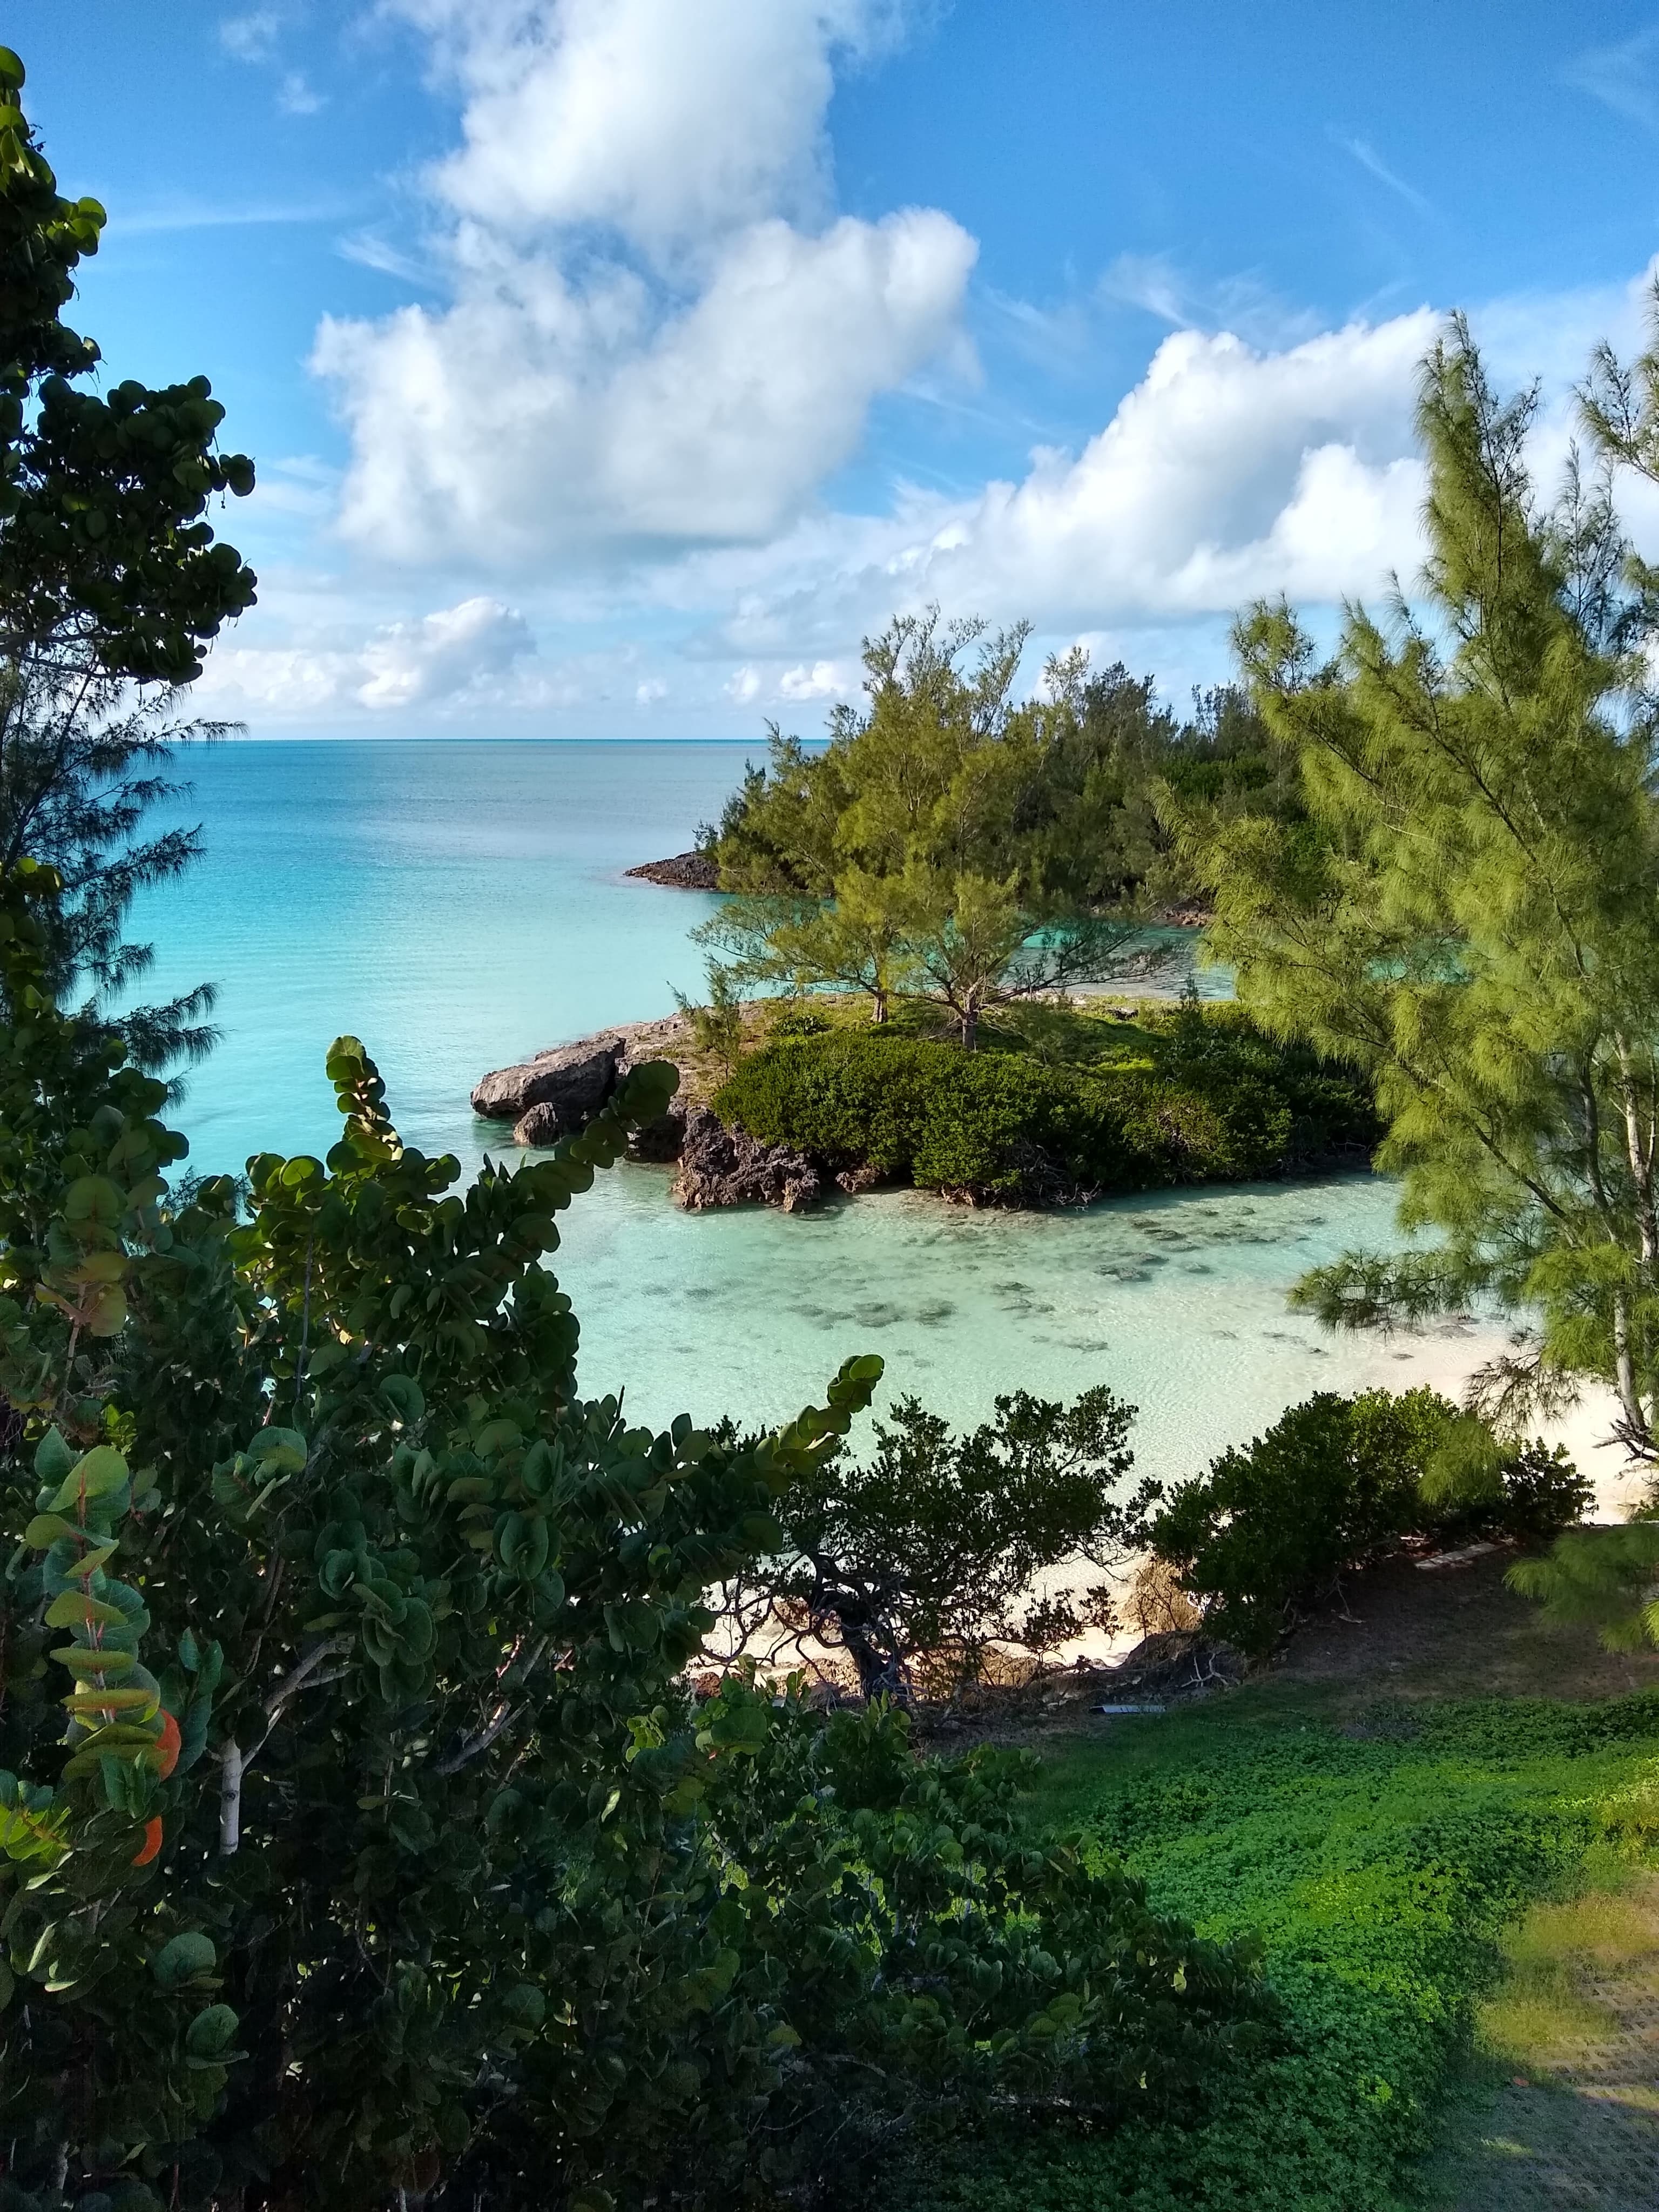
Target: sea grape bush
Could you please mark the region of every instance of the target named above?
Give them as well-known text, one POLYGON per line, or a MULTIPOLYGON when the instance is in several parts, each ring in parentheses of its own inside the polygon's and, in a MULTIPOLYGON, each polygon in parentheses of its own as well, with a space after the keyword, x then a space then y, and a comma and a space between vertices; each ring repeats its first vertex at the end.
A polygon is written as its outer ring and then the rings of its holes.
POLYGON ((1377 1389, 1351 1397, 1322 1392, 1294 1407, 1247 1447, 1224 1451, 1205 1476, 1175 1486, 1146 1525, 1146 1540, 1200 1606, 1207 1631, 1251 1656, 1267 1652, 1308 1606, 1331 1594, 1341 1573, 1371 1565, 1414 1534, 1448 1544, 1486 1534, 1533 1538, 1554 1533, 1583 1517, 1591 1490, 1559 1447, 1499 1445, 1482 1426, 1429 1388, 1396 1395, 1377 1389))
POLYGON ((1182 2100, 1262 2027, 1249 1961, 1150 1912, 1138 1888, 1018 1831, 1018 1761, 983 1753, 945 1769, 916 1764, 890 1706, 827 1723, 738 1677, 700 1705, 684 1684, 709 1624, 706 1590, 779 1541, 776 1502, 833 1453, 880 1364, 849 1361, 817 1407, 769 1437, 647 1431, 575 1390, 576 1321, 544 1260, 557 1245, 556 1216, 672 1094, 672 1068, 638 1068, 587 1129, 512 1176, 490 1166, 463 1191, 457 1165, 400 1144, 374 1065, 352 1038, 330 1052, 343 1133, 325 1159, 257 1157, 246 1184, 176 1178, 185 1146, 158 1119, 165 1091, 41 987, 52 873, 31 868, 0 885, 0 1506, 15 1543, 0 1588, 0 2179, 7 2212, 392 2206, 566 2207, 753 2201, 856 2172, 859 2149, 997 2101, 1103 2119, 1182 2100))

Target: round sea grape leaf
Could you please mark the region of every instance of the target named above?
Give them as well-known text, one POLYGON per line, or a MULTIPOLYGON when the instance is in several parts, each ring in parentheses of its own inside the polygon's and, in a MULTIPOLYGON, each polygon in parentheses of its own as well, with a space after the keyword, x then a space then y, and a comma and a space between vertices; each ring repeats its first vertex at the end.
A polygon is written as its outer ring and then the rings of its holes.
POLYGON ((128 1481, 128 1468, 124 1456, 112 1446, 103 1445, 88 1451, 70 1470, 53 1502, 52 1510, 60 1511, 78 1504, 82 1498, 92 1500, 112 1495, 128 1481))
POLYGON ((230 2006, 221 2003, 208 2007, 195 2017, 186 2032, 185 2045, 187 2053, 192 2057, 217 2059, 228 2049, 239 2026, 238 2015, 230 2006))
MULTIPOLYGON (((164 1989, 176 1988, 197 1976, 211 1973, 216 1963, 216 1952, 211 1939, 199 1930, 185 1930, 173 1936, 150 1961, 151 1973, 164 1989)), ((236 2022, 233 2014, 230 2032, 234 2033, 236 2022)))
POLYGON ((33 1459, 34 1472, 43 1483, 61 1482, 75 1464, 75 1455, 55 1425, 48 1429, 37 1445, 33 1459))

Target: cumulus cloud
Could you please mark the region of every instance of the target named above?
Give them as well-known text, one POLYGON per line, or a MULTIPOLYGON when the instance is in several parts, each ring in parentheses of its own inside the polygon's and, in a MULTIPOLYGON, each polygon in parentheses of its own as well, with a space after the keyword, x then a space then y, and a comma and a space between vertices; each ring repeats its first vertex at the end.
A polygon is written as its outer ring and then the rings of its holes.
POLYGON ((1253 349, 1231 334, 1181 331, 1169 336, 1107 425, 1078 453, 1039 448, 1026 475, 957 501, 912 491, 887 518, 811 518, 758 556, 706 556, 688 588, 732 605, 704 649, 786 660, 812 653, 828 663, 862 627, 929 599, 1001 619, 1029 615, 1042 631, 1164 623, 1224 615, 1251 597, 1279 592, 1320 603, 1376 589, 1392 569, 1410 574, 1419 559, 1423 479, 1410 428, 1415 366, 1438 325, 1426 309, 1374 325, 1359 324, 1277 350, 1253 349))
POLYGON ((523 614, 495 599, 477 597, 418 618, 382 624, 350 645, 306 641, 279 647, 222 646, 212 655, 203 684, 203 697, 216 711, 290 719, 360 709, 372 715, 394 710, 463 711, 511 698, 519 664, 535 653, 534 640, 523 614))
POLYGON ((441 311, 410 306, 377 321, 325 321, 313 366, 334 383, 354 446, 339 520, 346 537, 389 562, 465 560, 496 568, 763 539, 786 526, 859 444, 871 404, 953 344, 975 242, 939 211, 901 209, 876 222, 828 218, 823 127, 836 45, 858 37, 871 20, 866 0, 569 0, 456 6, 449 0, 404 0, 404 11, 432 33, 464 93, 464 146, 428 179, 451 225, 444 248, 453 301, 441 311))

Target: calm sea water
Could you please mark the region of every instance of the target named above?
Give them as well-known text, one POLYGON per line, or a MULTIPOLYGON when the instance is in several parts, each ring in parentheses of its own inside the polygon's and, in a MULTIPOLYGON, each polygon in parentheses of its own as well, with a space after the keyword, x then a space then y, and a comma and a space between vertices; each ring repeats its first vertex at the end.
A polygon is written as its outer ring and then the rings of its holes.
MULTIPOLYGON (((234 743, 196 758, 193 817, 204 824, 209 858, 185 880, 149 897, 135 926, 159 948, 153 994, 216 981, 225 1043, 195 1075, 179 1116, 199 1167, 235 1169, 256 1149, 323 1152, 337 1132, 322 1057, 335 1034, 355 1031, 380 1062, 404 1139, 477 1165, 484 1134, 466 1102, 482 1071, 608 1023, 669 1012, 672 984, 695 989, 702 965, 685 934, 714 901, 626 878, 628 866, 685 848, 735 782, 751 749, 731 745, 378 741, 234 743)), ((1181 1473, 1258 1430, 1297 1397, 1371 1375, 1377 1358, 1286 1315, 1285 1290, 1302 1270, 1347 1245, 1389 1239, 1392 1195, 1371 1178, 1144 1197, 1049 1217, 966 1213, 914 1194, 880 1194, 801 1218, 757 1210, 686 1217, 668 1202, 666 1170, 619 1167, 573 1208, 557 1267, 582 1318, 584 1387, 622 1390, 639 1418, 662 1422, 679 1410, 765 1421, 794 1412, 849 1352, 874 1349, 888 1359, 888 1383, 959 1419, 982 1416, 996 1393, 1022 1386, 1060 1397, 1105 1381, 1139 1407, 1139 1456, 1154 1472, 1181 1473)))

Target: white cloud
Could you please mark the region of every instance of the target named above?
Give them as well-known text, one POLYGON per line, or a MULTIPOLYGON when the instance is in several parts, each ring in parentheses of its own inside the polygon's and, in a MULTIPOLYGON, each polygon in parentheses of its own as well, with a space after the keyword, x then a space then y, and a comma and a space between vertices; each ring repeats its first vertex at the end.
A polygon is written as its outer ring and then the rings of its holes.
POLYGON ((781 699, 793 702, 848 696, 856 687, 856 681, 850 671, 844 672, 834 661, 821 659, 809 666, 801 665, 787 670, 778 679, 777 689, 781 699))
POLYGON ((269 61, 275 55, 280 24, 276 10, 264 8, 240 16, 222 18, 217 28, 222 48, 234 59, 257 64, 269 61))
POLYGON ((831 47, 861 34, 866 10, 857 0, 582 0, 479 8, 474 0, 411 0, 405 11, 451 41, 454 69, 468 94, 462 149, 435 168, 434 185, 455 211, 497 229, 602 223, 657 259, 701 247, 710 237, 778 212, 815 216, 826 203, 829 160, 822 127, 832 87, 831 47))
POLYGON ((306 117, 319 112, 326 103, 325 96, 314 91, 301 70, 289 70, 285 73, 277 93, 277 105, 282 112, 298 117, 306 117))
POLYGON ((339 521, 346 537, 386 562, 464 561, 494 568, 768 538, 804 509, 823 479, 857 450, 871 403, 959 342, 958 315, 975 243, 938 210, 898 210, 879 221, 816 219, 828 183, 822 132, 834 51, 872 20, 864 0, 625 0, 404 1, 403 10, 439 38, 465 94, 465 147, 430 178, 453 219, 446 263, 454 301, 441 313, 410 306, 378 321, 325 321, 313 365, 335 384, 354 445, 339 521))
POLYGON ((653 678, 642 681, 635 687, 635 702, 641 708, 647 708, 668 696, 669 686, 664 679, 653 678))
POLYGON ((1425 196, 1392 169, 1364 138, 1340 138, 1337 143, 1365 170, 1420 215, 1429 216, 1433 213, 1432 206, 1425 196))
POLYGON ((281 647, 220 646, 211 656, 201 688, 202 703, 216 712, 284 720, 362 709, 374 716, 392 711, 435 710, 441 714, 499 703, 513 696, 519 664, 535 653, 534 640, 523 614, 495 599, 475 598, 421 617, 380 625, 350 645, 303 639, 281 647))
POLYGON ((1566 82, 1591 95, 1610 109, 1651 130, 1659 130, 1659 97, 1654 83, 1655 64, 1659 58, 1659 26, 1652 26, 1622 42, 1587 51, 1576 58, 1563 73, 1566 82))
POLYGON ((724 687, 726 695, 735 705, 750 706, 758 698, 762 687, 762 679, 759 671, 752 665, 744 665, 735 671, 724 687))
POLYGON ((935 597, 951 611, 977 611, 998 619, 1030 615, 1044 632, 1203 618, 1227 613, 1251 597, 1279 591, 1322 604, 1377 588, 1392 568, 1410 573, 1419 560, 1422 471, 1412 446, 1414 368, 1438 325, 1426 309, 1376 325, 1357 325, 1277 351, 1255 350, 1231 334, 1180 331, 1161 343, 1146 374, 1080 453, 1040 448, 1024 477, 959 501, 914 493, 892 517, 810 520, 762 556, 720 556, 702 563, 702 590, 736 603, 720 633, 728 652, 783 658, 817 647, 827 661, 860 627, 935 597))

